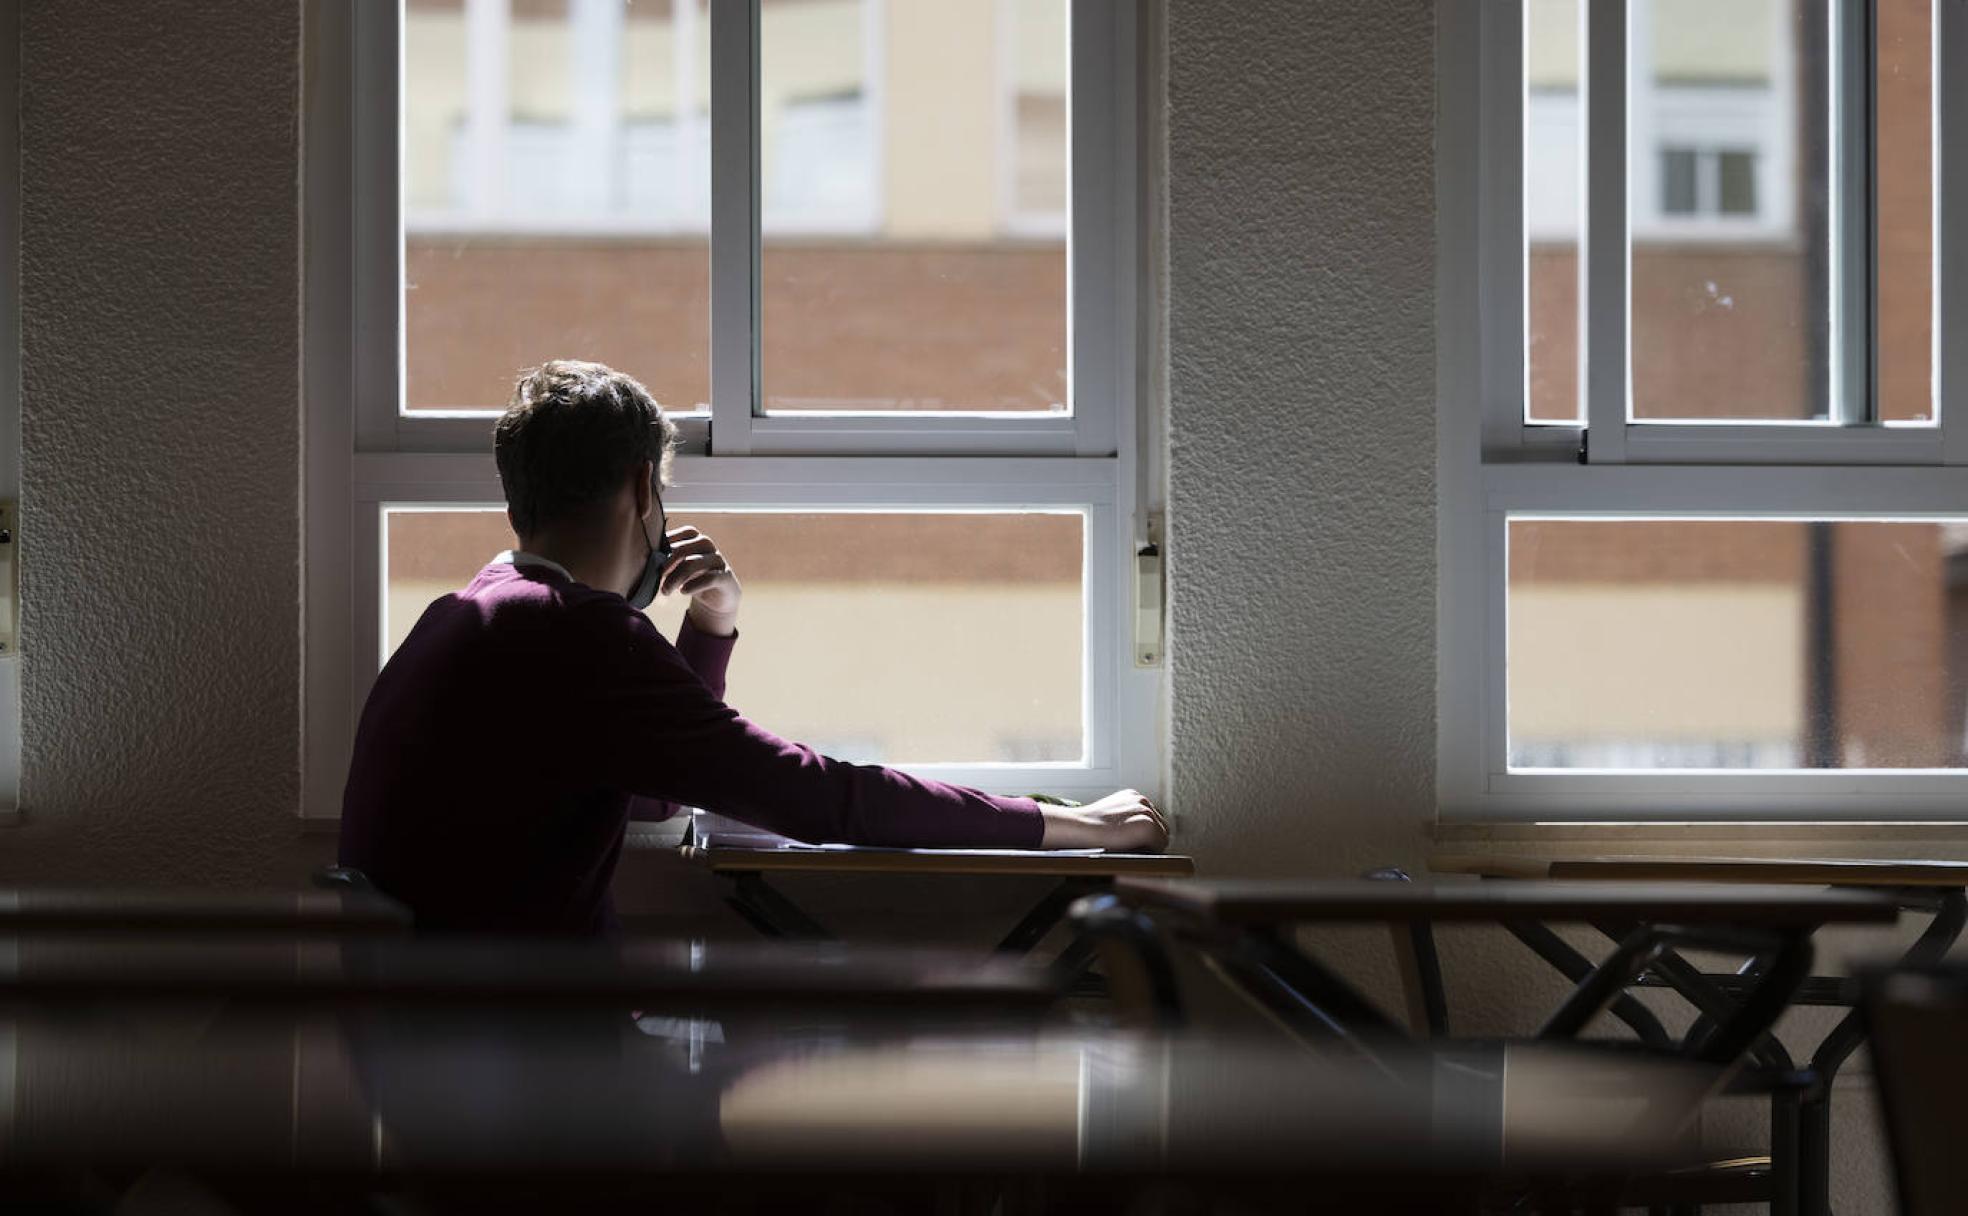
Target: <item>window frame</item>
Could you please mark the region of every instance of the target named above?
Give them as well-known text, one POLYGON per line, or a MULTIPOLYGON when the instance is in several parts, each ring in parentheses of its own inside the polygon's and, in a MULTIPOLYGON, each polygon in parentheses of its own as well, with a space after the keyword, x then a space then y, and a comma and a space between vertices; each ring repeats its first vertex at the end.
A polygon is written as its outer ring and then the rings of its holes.
MULTIPOLYGON (((1796 423, 1647 423, 1628 420, 1626 0, 1592 0, 1583 42, 1586 162, 1581 333, 1584 426, 1526 423, 1522 0, 1443 5, 1438 16, 1438 811, 1443 822, 1592 821, 1963 820, 1968 770, 1511 771, 1507 762, 1507 521, 1511 516, 1895 519, 1968 516, 1968 246, 1960 220, 1968 217, 1968 152, 1947 153, 1968 141, 1968 70, 1945 71, 1948 62, 1968 64, 1968 14, 1949 4, 1934 5, 1935 425, 1796 423)), ((1843 73, 1840 124, 1867 121, 1868 139, 1834 144, 1836 244, 1866 260, 1834 280, 1835 308, 1854 320, 1834 327, 1834 399, 1870 404, 1873 395, 1869 183, 1870 67, 1854 53, 1834 54, 1832 70, 1843 73)), ((1863 48, 1873 5, 1833 1, 1835 46, 1863 48)))
MULTIPOLYGON (((711 6, 711 412, 676 416, 684 440, 667 500, 678 513, 697 507, 848 509, 1078 508, 1089 516, 1083 585, 1086 764, 909 765, 909 770, 1005 793, 1041 788, 1079 797, 1130 785, 1154 793, 1161 783, 1162 660, 1138 665, 1133 644, 1135 557, 1162 496, 1154 462, 1142 459, 1145 330, 1136 295, 1145 260, 1139 163, 1142 30, 1133 4, 1114 0, 1071 0, 1070 221, 1068 228, 1068 414, 759 414, 758 304, 759 226, 758 0, 720 0, 711 6)), ((389 506, 483 506, 503 502, 487 439, 494 409, 445 415, 399 413, 404 371, 398 109, 402 61, 399 5, 306 0, 304 137, 306 526, 304 819, 336 821, 356 722, 377 668, 382 618, 382 512, 389 506)), ((862 0, 876 17, 887 0, 862 0)))

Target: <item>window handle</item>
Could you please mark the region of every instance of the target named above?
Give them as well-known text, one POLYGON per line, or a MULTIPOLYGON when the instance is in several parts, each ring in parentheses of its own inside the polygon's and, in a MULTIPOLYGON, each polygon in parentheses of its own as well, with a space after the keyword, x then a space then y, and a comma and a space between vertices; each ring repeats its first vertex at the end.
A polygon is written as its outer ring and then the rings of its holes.
POLYGON ((1151 667, 1161 664, 1164 651, 1165 615, 1165 585, 1161 547, 1163 522, 1160 512, 1147 516, 1147 541, 1137 549, 1134 558, 1135 573, 1134 582, 1134 640, 1135 662, 1138 667, 1151 667))

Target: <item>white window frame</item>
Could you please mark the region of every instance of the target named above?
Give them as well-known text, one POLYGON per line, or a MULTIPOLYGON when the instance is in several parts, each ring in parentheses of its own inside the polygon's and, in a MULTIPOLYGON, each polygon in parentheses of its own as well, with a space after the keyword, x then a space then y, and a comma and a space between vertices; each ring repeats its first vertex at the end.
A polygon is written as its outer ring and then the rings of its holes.
MULTIPOLYGON (((1086 513, 1084 660, 1086 763, 909 766, 911 770, 1007 793, 1044 789, 1079 797, 1130 785, 1154 794, 1160 785, 1161 661, 1136 665, 1133 602, 1135 557, 1162 496, 1153 462, 1141 459, 1142 321, 1135 296, 1141 270, 1138 130, 1140 55, 1136 7, 1125 0, 1071 0, 1073 223, 1068 239, 1070 412, 1033 416, 1009 413, 764 415, 759 412, 758 308, 759 214, 757 0, 720 0, 711 7, 713 198, 738 202, 712 210, 711 414, 678 418, 685 437, 667 502, 679 516, 693 508, 849 510, 1075 509, 1086 513)), ((304 818, 336 820, 357 716, 376 673, 382 626, 382 526, 385 507, 500 504, 503 500, 488 444, 490 412, 403 415, 402 251, 397 139, 401 45, 398 5, 306 2, 305 233, 306 536, 304 818)))
MULTIPOLYGON (((1942 71, 1945 63, 1968 64, 1968 15, 1952 4, 1935 5, 1936 426, 1859 425, 1873 407, 1869 207, 1862 167, 1867 141, 1838 137, 1831 154, 1840 171, 1833 217, 1844 250, 1869 252, 1834 272, 1833 395, 1839 416, 1856 422, 1641 424, 1628 419, 1626 0, 1591 0, 1585 40, 1588 220, 1582 246, 1585 427, 1526 424, 1522 181, 1523 7, 1520 0, 1443 4, 1438 14, 1438 805, 1444 822, 1660 820, 1968 820, 1968 770, 1681 771, 1511 771, 1506 749, 1506 531, 1511 516, 1827 519, 1915 519, 1968 516, 1968 228, 1968 153, 1968 101, 1968 70, 1942 71)), ((1864 128, 1870 108, 1867 68, 1837 48, 1863 45, 1870 6, 1840 3, 1831 41, 1844 131, 1864 128)))

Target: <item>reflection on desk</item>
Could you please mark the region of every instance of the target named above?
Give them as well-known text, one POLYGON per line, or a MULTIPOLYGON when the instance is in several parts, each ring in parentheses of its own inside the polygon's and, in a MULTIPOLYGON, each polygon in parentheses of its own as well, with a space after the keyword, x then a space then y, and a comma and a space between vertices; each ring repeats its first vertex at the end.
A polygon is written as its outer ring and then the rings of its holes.
MULTIPOLYGON (((11 1132, 0 1162, 0 1200, 21 1197, 53 1176, 165 1167, 271 1189, 305 1180, 350 1191, 488 1186, 505 1202, 583 1194, 675 1196, 697 1179, 729 1197, 792 1184, 829 1189, 872 1178, 929 1186, 954 1177, 1047 1178, 1065 1196, 1076 1185, 1176 1180, 1216 1189, 1288 1187, 1295 1195, 1375 1197, 1468 1196, 1472 1187, 1616 1188, 1629 1174, 1683 1163, 1681 1130, 1717 1078, 1709 1069, 1543 1047, 1405 1053, 1375 1066, 1257 1043, 1103 1034, 908 1037, 879 1040, 777 1036, 710 1046, 694 1063, 623 1018, 484 1017, 424 1009, 398 1016, 265 1016, 180 1024, 22 1015, 3 1027, 17 1064, 0 1099, 11 1132)), ((1127 1191, 1098 1191, 1120 1207, 1127 1191)))

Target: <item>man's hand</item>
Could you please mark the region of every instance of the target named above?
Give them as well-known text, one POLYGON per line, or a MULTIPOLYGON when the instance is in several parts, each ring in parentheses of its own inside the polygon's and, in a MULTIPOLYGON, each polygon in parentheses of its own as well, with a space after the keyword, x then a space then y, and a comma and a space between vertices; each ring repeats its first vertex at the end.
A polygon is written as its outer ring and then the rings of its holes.
POLYGON ((682 594, 692 598, 687 612, 692 624, 700 631, 716 636, 729 636, 734 633, 742 589, 734 572, 711 538, 692 526, 685 525, 669 529, 667 536, 674 555, 665 567, 659 582, 660 594, 682 594))
POLYGON ((1077 807, 1040 805, 1045 824, 1041 849, 1074 849, 1099 848, 1114 852, 1157 852, 1165 848, 1170 838, 1167 823, 1161 812, 1136 790, 1122 790, 1092 803, 1077 807))

